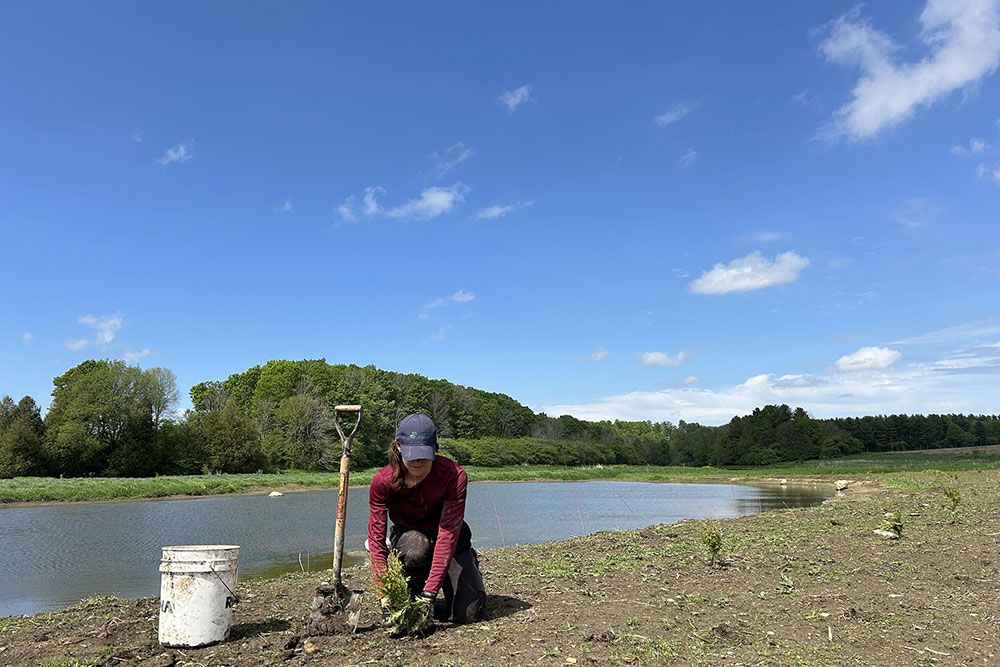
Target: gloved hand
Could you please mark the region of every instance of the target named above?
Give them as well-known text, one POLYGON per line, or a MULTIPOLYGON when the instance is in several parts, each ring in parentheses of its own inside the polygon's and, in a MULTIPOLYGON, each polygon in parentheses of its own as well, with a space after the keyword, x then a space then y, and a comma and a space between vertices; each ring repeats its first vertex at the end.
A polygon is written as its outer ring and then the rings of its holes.
POLYGON ((417 601, 422 603, 421 613, 422 617, 420 626, 422 634, 430 631, 434 623, 433 616, 436 593, 424 591, 417 596, 417 601))

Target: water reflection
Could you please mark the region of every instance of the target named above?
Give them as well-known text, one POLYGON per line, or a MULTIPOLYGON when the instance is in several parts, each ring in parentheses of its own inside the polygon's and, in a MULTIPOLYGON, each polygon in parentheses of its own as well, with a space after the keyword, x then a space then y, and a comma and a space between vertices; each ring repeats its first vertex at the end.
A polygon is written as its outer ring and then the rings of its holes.
MULTIPOLYGON (((90 595, 148 596, 158 594, 160 549, 163 545, 220 543, 241 545, 241 577, 271 573, 323 558, 331 549, 336 508, 336 490, 291 493, 272 499, 265 495, 1 508, 0 517, 0 617, 62 608, 90 595)), ((603 482, 538 483, 470 484, 466 519, 474 530, 474 544, 480 548, 548 541, 604 530, 630 529, 691 518, 730 517, 784 507, 814 506, 830 495, 825 487, 799 486, 756 487, 736 485, 603 482)), ((367 528, 367 488, 350 490, 345 549, 362 550, 367 528)))

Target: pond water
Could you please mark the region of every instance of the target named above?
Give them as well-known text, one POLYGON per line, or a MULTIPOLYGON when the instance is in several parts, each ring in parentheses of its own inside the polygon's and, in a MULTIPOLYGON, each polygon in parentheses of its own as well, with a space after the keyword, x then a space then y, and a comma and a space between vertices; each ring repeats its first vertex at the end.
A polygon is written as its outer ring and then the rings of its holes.
MULTIPOLYGON (((268 498, 267 494, 181 499, 0 508, 0 616, 19 615, 63 608, 91 595, 152 596, 159 594, 161 546, 189 544, 240 544, 240 576, 244 579, 306 565, 329 560, 336 512, 337 490, 290 492, 279 498, 268 498)), ((604 530, 632 529, 691 518, 732 517, 777 508, 816 505, 832 494, 826 487, 612 482, 470 483, 466 515, 477 549, 547 541, 604 530)), ((367 528, 368 488, 350 489, 345 551, 362 550, 367 528)))

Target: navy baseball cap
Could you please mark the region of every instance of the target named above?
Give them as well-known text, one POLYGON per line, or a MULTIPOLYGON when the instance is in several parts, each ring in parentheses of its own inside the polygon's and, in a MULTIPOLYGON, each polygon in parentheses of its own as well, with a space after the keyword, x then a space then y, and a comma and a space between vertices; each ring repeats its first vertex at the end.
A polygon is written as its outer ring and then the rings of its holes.
POLYGON ((430 417, 422 413, 414 413, 404 418, 398 425, 396 439, 399 443, 403 460, 408 461, 420 459, 434 459, 437 446, 437 430, 430 417))

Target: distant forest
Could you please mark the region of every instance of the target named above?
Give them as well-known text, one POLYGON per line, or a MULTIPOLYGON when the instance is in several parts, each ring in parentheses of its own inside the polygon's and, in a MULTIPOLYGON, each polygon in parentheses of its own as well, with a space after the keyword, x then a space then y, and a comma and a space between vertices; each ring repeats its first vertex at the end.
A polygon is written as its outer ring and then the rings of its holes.
POLYGON ((891 451, 1000 444, 1000 417, 993 415, 885 415, 857 418, 813 419, 803 409, 770 404, 718 427, 689 423, 608 421, 588 422, 569 416, 538 414, 508 396, 410 374, 383 371, 372 366, 337 365, 322 360, 272 361, 218 381, 201 382, 189 390, 194 409, 180 416, 174 413, 180 397, 173 372, 163 368, 144 369, 113 360, 88 360, 55 378, 51 405, 44 419, 34 399, 26 396, 16 403, 7 395, 0 402, 0 478, 34 475, 65 476, 140 476, 296 469, 329 470, 337 468, 341 449, 333 425, 333 406, 344 403, 363 404, 364 418, 353 451, 354 468, 382 466, 398 420, 416 410, 429 414, 438 426, 444 452, 466 465, 491 466, 523 464, 576 465, 619 464, 745 466, 848 455, 868 451, 891 451))

